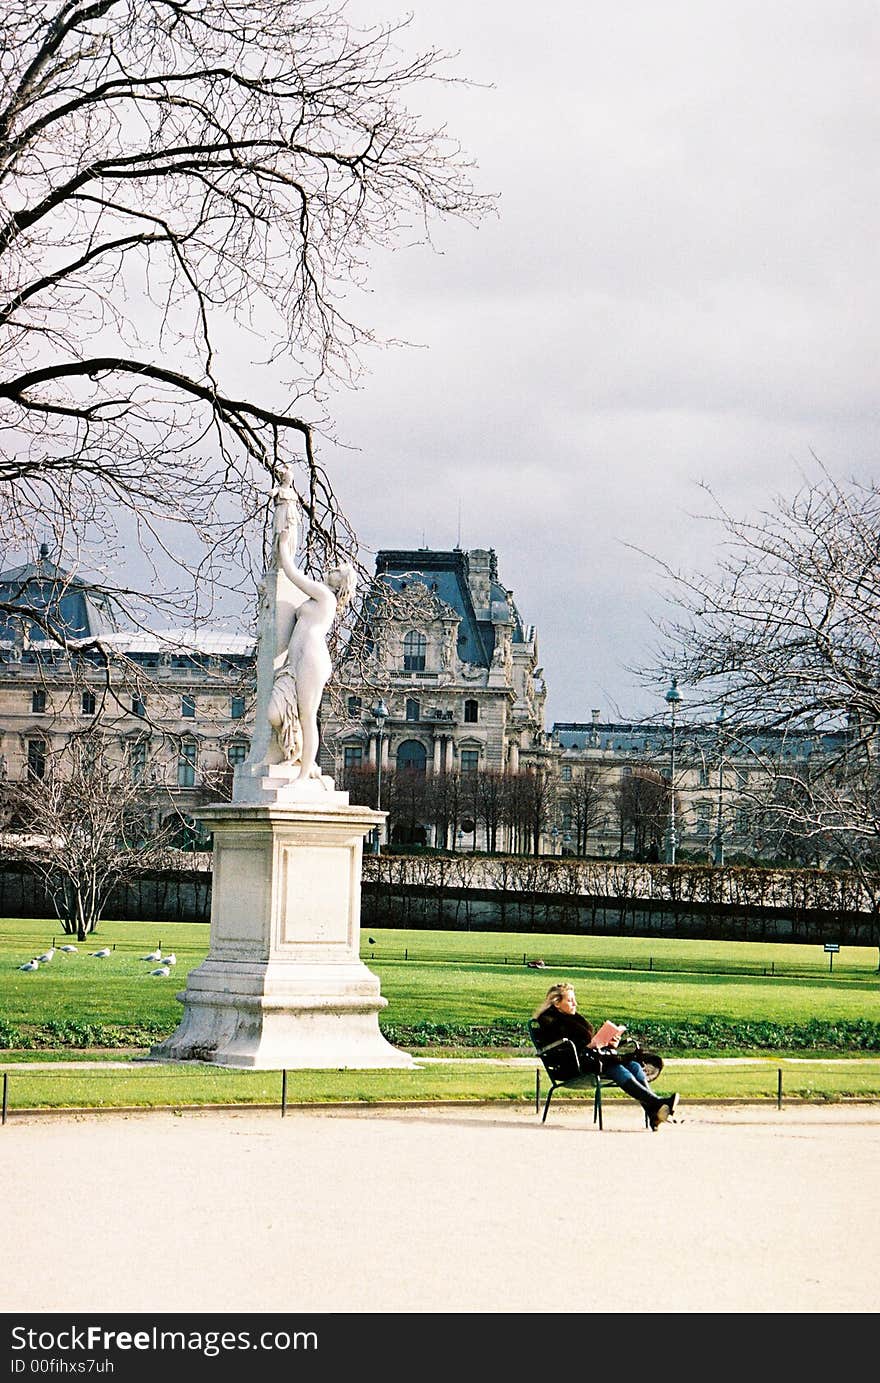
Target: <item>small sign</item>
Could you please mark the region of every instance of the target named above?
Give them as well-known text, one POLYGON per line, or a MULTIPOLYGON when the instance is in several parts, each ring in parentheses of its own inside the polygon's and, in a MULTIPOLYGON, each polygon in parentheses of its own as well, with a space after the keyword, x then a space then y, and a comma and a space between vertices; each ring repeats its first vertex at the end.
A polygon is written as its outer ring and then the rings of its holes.
POLYGON ((840 948, 839 944, 835 943, 825 943, 824 948, 825 952, 830 952, 834 953, 839 952, 840 948))

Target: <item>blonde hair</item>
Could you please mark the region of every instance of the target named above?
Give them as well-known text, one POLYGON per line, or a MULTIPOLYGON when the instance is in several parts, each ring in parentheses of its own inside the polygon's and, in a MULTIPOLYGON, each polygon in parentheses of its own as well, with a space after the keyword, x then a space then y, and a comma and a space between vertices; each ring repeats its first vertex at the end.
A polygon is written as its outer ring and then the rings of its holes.
POLYGON ((574 994, 574 985, 570 982, 560 982, 551 986, 541 1004, 534 1012, 533 1017, 538 1018, 549 1009, 556 1006, 568 991, 574 994))

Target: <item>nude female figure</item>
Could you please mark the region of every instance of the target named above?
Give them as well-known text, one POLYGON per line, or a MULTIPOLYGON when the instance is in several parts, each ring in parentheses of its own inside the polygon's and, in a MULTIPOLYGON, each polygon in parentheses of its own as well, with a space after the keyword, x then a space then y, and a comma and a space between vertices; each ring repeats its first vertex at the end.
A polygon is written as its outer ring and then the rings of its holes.
POLYGON ((289 618, 278 632, 281 640, 287 639, 286 655, 279 660, 268 708, 268 718, 277 738, 285 762, 300 764, 300 779, 322 777, 317 761, 319 743, 317 716, 323 692, 332 670, 327 638, 335 618, 353 596, 356 580, 354 569, 349 563, 330 569, 324 582, 311 578, 296 566, 295 557, 298 533, 297 512, 283 478, 276 494, 273 554, 275 561, 291 583, 305 598, 296 608, 291 629, 289 618))

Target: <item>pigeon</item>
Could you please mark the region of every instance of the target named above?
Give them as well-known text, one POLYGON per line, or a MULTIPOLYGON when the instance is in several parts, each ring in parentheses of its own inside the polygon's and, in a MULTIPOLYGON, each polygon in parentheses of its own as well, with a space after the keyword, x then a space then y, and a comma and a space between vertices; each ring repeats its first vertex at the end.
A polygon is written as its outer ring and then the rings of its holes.
POLYGON ((162 966, 155 969, 150 972, 151 976, 167 976, 171 973, 169 966, 162 966))
POLYGON ((376 944, 375 939, 371 937, 368 937, 368 940, 369 944, 374 945, 376 944))
POLYGON ((19 966, 18 969, 25 971, 36 971, 39 967, 39 962, 37 958, 33 958, 33 959, 19 966))
POLYGON ((74 953, 78 951, 78 949, 75 945, 67 944, 60 947, 60 950, 65 953, 74 953))
POLYGON ((162 959, 161 947, 157 946, 157 948, 151 953, 140 958, 143 960, 148 961, 157 961, 162 959))
POLYGON ((111 951, 110 948, 103 948, 89 955, 96 957, 104 958, 111 955, 111 951))
POLYGON ((36 958, 41 964, 50 962, 53 958, 56 948, 52 947, 36 958))

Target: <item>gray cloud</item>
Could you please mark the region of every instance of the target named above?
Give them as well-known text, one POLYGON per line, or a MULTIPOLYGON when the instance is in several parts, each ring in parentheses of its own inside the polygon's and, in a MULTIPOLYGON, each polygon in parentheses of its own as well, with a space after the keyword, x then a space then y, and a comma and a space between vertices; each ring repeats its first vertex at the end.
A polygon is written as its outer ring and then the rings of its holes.
MULTIPOLYGON (((380 333, 421 343, 420 349, 373 351, 359 388, 330 400, 338 435, 358 451, 327 446, 324 457, 366 547, 455 543, 460 509, 463 546, 493 546, 526 618, 538 624, 552 720, 586 717, 593 705, 637 715, 653 702, 625 669, 646 656, 660 602, 654 571, 626 542, 688 565, 711 565, 715 534, 692 515, 704 505, 696 483, 707 480, 731 508, 752 512, 799 483, 815 452, 835 475, 872 467, 877 441, 874 365, 877 355, 878 111, 874 92, 880 19, 873 3, 772 3, 557 3, 539 12, 521 5, 424 0, 405 41, 461 50, 454 68, 493 88, 434 87, 417 103, 458 137, 479 163, 479 186, 499 194, 499 216, 479 227, 439 227, 437 249, 403 248, 376 256, 370 294, 351 298, 380 333)), ((382 0, 359 0, 354 15, 382 18, 382 0)))

